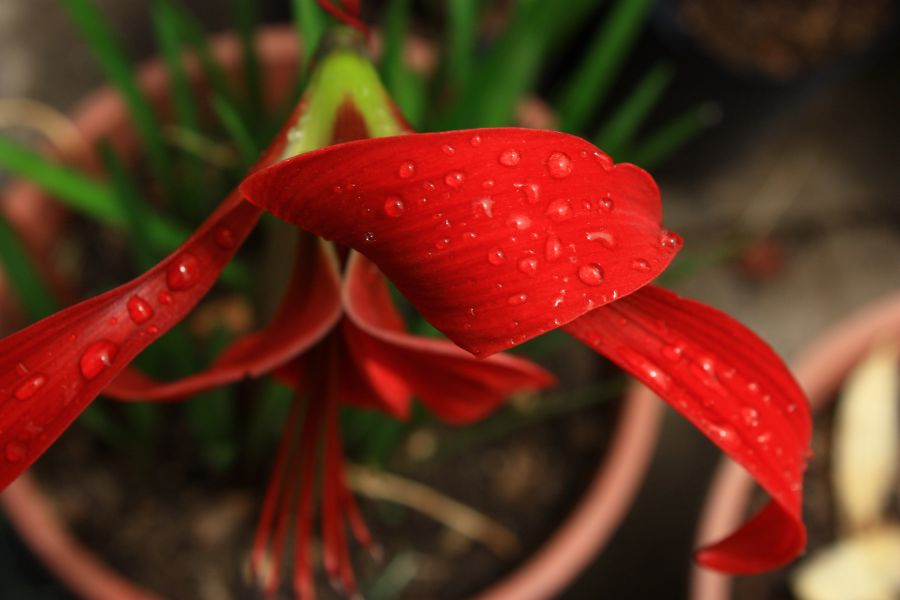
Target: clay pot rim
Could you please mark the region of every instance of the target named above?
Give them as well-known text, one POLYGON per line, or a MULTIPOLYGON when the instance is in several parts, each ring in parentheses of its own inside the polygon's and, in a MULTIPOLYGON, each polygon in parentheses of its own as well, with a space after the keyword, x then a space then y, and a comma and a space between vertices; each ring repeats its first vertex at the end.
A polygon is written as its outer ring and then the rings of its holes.
MULTIPOLYGON (((813 411, 817 412, 827 406, 850 371, 865 355, 873 344, 888 337, 900 338, 900 292, 894 292, 861 309, 828 330, 812 342, 793 364, 796 377, 808 395, 813 411)), ((752 478, 734 462, 725 459, 720 464, 710 486, 697 529, 696 544, 702 546, 719 539, 736 528, 744 517, 754 487, 752 478)), ((692 574, 690 596, 691 600, 730 600, 733 577, 694 566, 692 574)))
MULTIPOLYGON (((626 395, 609 448, 601 461, 590 485, 575 508, 560 525, 553 535, 510 575, 489 587, 477 597, 481 600, 537 600, 553 596, 565 588, 602 548, 620 524, 648 468, 656 442, 662 414, 662 403, 644 386, 633 386, 626 395)), ((161 600, 159 596, 126 579, 74 538, 52 507, 52 503, 32 476, 26 472, 0 495, 0 505, 25 543, 53 574, 79 596, 96 600, 161 600)), ((73 120, 90 144, 128 125, 127 111, 114 90, 104 87, 86 98, 73 113, 73 120)), ((262 29, 257 41, 262 64, 268 69, 295 64, 299 55, 295 32, 290 26, 273 26, 262 29)), ((159 59, 151 59, 138 70, 139 85, 153 97, 162 97, 167 83, 166 69, 159 59)), ((238 65, 240 58, 240 46, 234 34, 226 33, 211 37, 211 48, 215 57, 226 65, 238 65)), ((17 183, 10 188, 9 197, 33 199, 41 193, 29 184, 17 183)), ((79 156, 86 151, 75 146, 59 149, 63 155, 91 163, 91 157, 79 156)), ((116 140, 119 150, 135 152, 135 139, 126 135, 124 140, 116 140)))

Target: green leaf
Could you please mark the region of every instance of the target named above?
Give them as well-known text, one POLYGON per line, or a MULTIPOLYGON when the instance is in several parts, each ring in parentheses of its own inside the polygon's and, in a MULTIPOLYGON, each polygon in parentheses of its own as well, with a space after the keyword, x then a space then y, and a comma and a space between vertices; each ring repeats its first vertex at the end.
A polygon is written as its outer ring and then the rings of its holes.
POLYGON ((447 5, 447 41, 446 48, 447 74, 452 87, 465 86, 470 79, 473 67, 475 40, 479 15, 479 8, 477 0, 448 0, 447 5))
POLYGON ((255 0, 232 0, 232 6, 241 45, 243 61, 243 88, 246 94, 247 109, 245 121, 249 126, 249 130, 251 134, 260 132, 264 114, 262 92, 263 88, 259 60, 256 50, 254 37, 257 20, 255 0))
POLYGON ((625 152, 625 159, 645 168, 653 167, 700 133, 717 122, 720 117, 720 110, 717 105, 706 103, 689 110, 675 118, 641 141, 634 149, 630 149, 625 152))
POLYGON ((621 103, 619 107, 607 120, 595 138, 595 144, 612 156, 617 157, 620 151, 630 144, 636 132, 645 119, 647 115, 658 102, 674 74, 674 68, 668 63, 659 63, 650 70, 643 78, 628 97, 621 103))
POLYGON ((314 0, 292 0, 293 22, 296 29, 302 50, 300 63, 304 72, 309 68, 328 23, 328 18, 318 6, 314 0))
POLYGON ((579 66, 564 88, 557 105, 562 131, 578 132, 583 130, 610 89, 636 38, 652 5, 652 0, 618 0, 604 21, 592 43, 584 55, 579 66))
POLYGON ((161 130, 149 101, 142 93, 136 79, 134 69, 127 59, 126 55, 102 14, 98 11, 93 0, 61 0, 112 85, 120 91, 129 110, 137 132, 146 149, 149 166, 153 174, 170 196, 174 195, 172 171, 161 130))
POLYGON ((408 121, 416 128, 420 126, 426 103, 427 85, 423 77, 411 71, 406 64, 404 54, 409 25, 410 7, 410 0, 391 0, 388 8, 385 29, 385 48, 382 58, 381 71, 386 87, 408 121))
POLYGON ((18 300, 20 305, 30 320, 36 321, 58 310, 58 306, 54 299, 53 294, 44 282, 42 277, 30 258, 30 253, 21 242, 17 234, 4 217, 0 214, 0 260, 11 288, 18 300))
POLYGON ((259 149, 252 135, 234 107, 218 95, 213 95, 212 100, 212 107, 220 122, 227 132, 238 150, 242 163, 245 168, 252 166, 259 156, 259 149))

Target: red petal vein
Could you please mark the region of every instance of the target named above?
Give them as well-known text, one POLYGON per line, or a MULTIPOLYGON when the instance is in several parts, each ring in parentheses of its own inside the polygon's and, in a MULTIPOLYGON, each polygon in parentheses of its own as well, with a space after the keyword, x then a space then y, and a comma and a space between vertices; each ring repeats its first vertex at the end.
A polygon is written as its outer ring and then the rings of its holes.
POLYGON ((805 395, 780 359, 762 340, 732 318, 705 305, 650 285, 619 301, 593 311, 566 326, 567 331, 645 383, 709 437, 722 450, 746 468, 773 499, 770 505, 728 538, 699 552, 698 559, 704 566, 735 573, 753 573, 777 567, 797 557, 806 542, 801 513, 802 483, 811 432, 811 419, 805 395))

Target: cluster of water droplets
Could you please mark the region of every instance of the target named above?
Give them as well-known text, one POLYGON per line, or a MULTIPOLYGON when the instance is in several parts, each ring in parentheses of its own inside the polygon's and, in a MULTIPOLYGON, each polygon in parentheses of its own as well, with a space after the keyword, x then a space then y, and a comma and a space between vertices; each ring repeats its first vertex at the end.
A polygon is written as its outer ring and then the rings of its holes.
MULTIPOLYGON (((188 291, 199 282, 201 272, 200 261, 191 252, 183 252, 170 263, 165 272, 166 288, 157 294, 157 302, 161 305, 170 305, 173 301, 172 293, 188 291)), ((85 381, 91 381, 101 376, 114 362, 120 350, 120 345, 110 339, 100 338, 89 343, 78 357, 78 371, 85 381)), ((50 378, 46 373, 32 372, 23 362, 16 365, 16 374, 20 379, 13 389, 11 397, 17 401, 28 401, 44 389, 50 378)), ((147 325, 156 314, 153 304, 141 294, 132 294, 125 303, 125 310, 131 322, 137 326, 147 325)), ((29 434, 43 434, 43 428, 30 422, 18 440, 8 442, 4 449, 4 457, 11 462, 22 462, 28 455, 29 434)), ((222 250, 231 251, 237 246, 238 241, 233 231, 227 227, 219 226, 212 233, 213 242, 222 250)), ((63 402, 68 403, 76 386, 67 382, 63 387, 63 402)), ((160 330, 156 325, 150 324, 143 331, 149 335, 157 335, 160 330)), ((107 325, 116 326, 120 322, 118 317, 112 316, 107 319, 107 325)), ((66 342, 73 343, 78 339, 74 333, 70 333, 66 342)))

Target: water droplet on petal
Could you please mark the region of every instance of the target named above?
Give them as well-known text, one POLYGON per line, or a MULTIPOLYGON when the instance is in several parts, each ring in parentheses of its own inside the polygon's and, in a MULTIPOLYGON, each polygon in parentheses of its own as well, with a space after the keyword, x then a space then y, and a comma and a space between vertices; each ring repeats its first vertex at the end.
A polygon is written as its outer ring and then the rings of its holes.
POLYGON ((24 400, 31 397, 45 384, 47 380, 45 376, 41 374, 34 374, 16 387, 14 391, 14 397, 19 400, 24 400))
POLYGON ((499 265, 505 262, 506 256, 503 250, 499 247, 495 247, 488 251, 487 258, 489 263, 495 265, 499 265))
POLYGON ((536 183, 514 183, 514 187, 522 193, 528 203, 533 204, 537 204, 540 200, 540 186, 536 183))
POLYGON ((552 178, 561 179, 567 177, 572 173, 573 165, 570 157, 566 154, 562 152, 554 152, 547 158, 547 169, 552 178))
POLYGON ((662 348, 661 353, 663 357, 670 361, 676 362, 682 359, 683 353, 683 348, 677 345, 667 345, 662 348))
POLYGON ((524 274, 531 275, 532 276, 536 274, 538 270, 538 260, 533 257, 528 257, 521 259, 518 263, 518 270, 524 274))
POLYGON ((480 135, 475 135, 470 138, 469 142, 471 146, 478 146, 482 143, 482 139, 480 135))
POLYGON ((561 257, 563 250, 563 246, 560 240, 557 236, 550 236, 546 241, 544 250, 545 250, 544 254, 546 259, 551 262, 557 260, 561 257))
POLYGON ((637 258, 632 261, 631 265, 632 269, 641 272, 649 272, 651 268, 648 262, 643 259, 637 258))
POLYGON ((445 144, 446 145, 442 145, 441 149, 443 153, 449 156, 449 155, 453 155, 455 153, 455 149, 453 146, 445 144))
POLYGON ((610 156, 600 151, 595 151, 594 156, 596 160, 601 166, 605 170, 611 170, 614 166, 614 162, 610 156))
POLYGON ((465 181, 465 177, 463 173, 456 171, 447 174, 444 180, 447 185, 452 188, 457 189, 461 187, 465 181))
POLYGON ((415 163, 408 161, 401 164, 398 171, 399 178, 405 179, 409 178, 413 176, 415 172, 415 163))
POLYGON ((84 352, 80 360, 80 369, 83 376, 89 380, 95 378, 111 365, 118 351, 118 346, 114 343, 108 340, 100 340, 90 345, 84 352))
POLYGON ((476 200, 472 203, 473 212, 476 217, 485 216, 489 218, 493 218, 493 207, 494 201, 488 197, 484 197, 476 200))
POLYGON ((10 462, 17 463, 22 461, 26 458, 27 452, 27 447, 23 444, 19 442, 9 442, 5 448, 5 453, 6 459, 10 462))
POLYGON ((586 239, 589 241, 594 241, 598 242, 605 247, 609 249, 614 249, 616 246, 616 241, 614 236, 611 232, 604 230, 598 230, 586 233, 586 239))
POLYGON ((397 196, 391 196, 386 199, 384 206, 384 211, 387 216, 396 218, 402 215, 405 210, 405 206, 401 198, 397 196))
POLYGON ((520 153, 514 149, 507 149, 502 152, 499 156, 499 160, 500 164, 510 167, 517 165, 520 161, 521 157, 520 153))
POLYGON ((593 263, 582 265, 578 271, 578 276, 581 281, 587 285, 594 286, 600 285, 604 279, 604 271, 598 264, 593 263))
POLYGON ((200 271, 199 261, 190 253, 184 253, 168 266, 166 282, 169 288, 176 291, 181 291, 189 289, 195 285, 199 279, 200 271))
POLYGON ((441 250, 445 249, 450 245, 451 241, 449 238, 442 238, 435 243, 435 248, 439 250, 441 250))
POLYGON ((514 214, 516 215, 511 215, 507 221, 507 225, 517 230, 522 231, 526 230, 531 227, 532 223, 530 218, 526 215, 522 214, 514 214))
POLYGON ((614 203, 612 199, 608 193, 607 195, 599 200, 599 205, 602 210, 606 212, 611 212, 614 208, 614 203))
POLYGON ((221 226, 216 228, 214 235, 214 241, 216 245, 225 250, 231 250, 237 246, 237 240, 233 231, 227 227, 221 226))
POLYGON ((678 247, 679 237, 675 234, 664 230, 660 235, 659 241, 661 248, 667 251, 673 251, 678 247))
POLYGON ((154 311, 151 305, 145 300, 139 296, 134 295, 127 301, 127 310, 132 321, 137 324, 141 324, 152 318, 154 311))
POLYGON ((519 293, 513 295, 508 298, 508 303, 511 305, 521 305, 527 301, 527 294, 523 293, 519 293))
POLYGON ((747 425, 753 427, 757 427, 759 424, 759 416, 757 410, 751 407, 744 407, 741 411, 742 417, 747 425))
POLYGON ((363 238, 364 242, 369 243, 374 242, 376 238, 374 232, 368 231, 366 233, 365 231, 363 238))
POLYGON ((555 200, 549 204, 546 211, 546 215, 552 220, 556 222, 561 222, 573 217, 573 210, 571 204, 568 200, 555 200))
POLYGON ((25 364, 21 362, 17 363, 15 368, 16 372, 19 376, 23 376, 29 373, 29 370, 25 364))
POLYGON ((170 305, 173 301, 172 295, 166 291, 161 291, 158 295, 158 300, 160 304, 165 305, 170 305))
POLYGON ((734 429, 727 425, 716 426, 712 425, 710 428, 710 435, 713 441, 722 447, 728 449, 733 449, 741 444, 740 438, 734 429))

